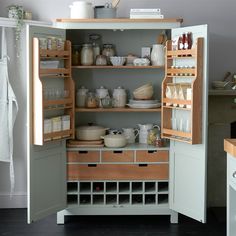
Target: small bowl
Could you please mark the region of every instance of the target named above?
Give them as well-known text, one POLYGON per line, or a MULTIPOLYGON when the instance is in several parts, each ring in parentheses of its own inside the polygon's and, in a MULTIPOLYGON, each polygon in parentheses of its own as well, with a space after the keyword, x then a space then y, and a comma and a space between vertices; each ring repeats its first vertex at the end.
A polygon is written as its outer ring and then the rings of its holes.
POLYGON ((112 57, 110 57, 110 60, 113 66, 123 66, 124 65, 126 61, 126 57, 116 56, 112 57))
POLYGON ((226 81, 212 81, 212 87, 215 89, 225 89, 226 85, 230 83, 226 81))

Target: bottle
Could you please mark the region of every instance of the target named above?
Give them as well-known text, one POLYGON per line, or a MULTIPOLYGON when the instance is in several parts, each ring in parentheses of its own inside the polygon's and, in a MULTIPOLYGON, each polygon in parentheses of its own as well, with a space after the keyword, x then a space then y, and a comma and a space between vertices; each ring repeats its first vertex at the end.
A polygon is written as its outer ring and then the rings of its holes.
POLYGON ((188 49, 188 40, 186 32, 185 34, 184 32, 182 38, 183 36, 183 48, 184 50, 188 49))
POLYGON ((192 33, 190 32, 187 33, 188 45, 188 49, 191 49, 192 47, 192 33))
POLYGON ((179 36, 178 43, 178 50, 183 50, 183 45, 184 47, 183 42, 183 37, 181 36, 179 36))

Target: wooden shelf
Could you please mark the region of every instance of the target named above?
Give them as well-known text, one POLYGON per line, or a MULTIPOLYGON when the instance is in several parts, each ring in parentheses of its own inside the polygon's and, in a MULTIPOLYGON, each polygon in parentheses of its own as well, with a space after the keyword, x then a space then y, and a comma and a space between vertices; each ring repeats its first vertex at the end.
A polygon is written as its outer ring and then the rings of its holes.
POLYGON ((181 105, 191 105, 192 104, 191 100, 185 100, 173 99, 163 98, 162 100, 163 104, 166 103, 174 104, 181 105))
POLYGON ((45 141, 49 139, 53 140, 57 137, 61 137, 61 139, 70 138, 74 138, 75 131, 74 128, 74 82, 71 76, 71 45, 70 41, 65 41, 65 50, 44 50, 39 48, 39 42, 38 38, 33 38, 33 145, 44 145, 45 141), (44 127, 45 111, 50 111, 52 110, 65 110, 62 112, 56 112, 54 116, 69 115, 70 117, 70 125, 71 129, 67 131, 64 131, 47 134, 44 134, 44 127), (64 89, 69 91, 70 97, 66 99, 52 100, 43 100, 43 86, 48 83, 46 79, 50 79, 51 78, 55 79, 60 78, 64 78, 64 89), (57 58, 57 60, 63 59, 63 68, 40 69, 40 62, 49 58, 57 58), (43 77, 45 79, 42 81, 43 77))
POLYGON ((70 52, 66 50, 52 50, 40 49, 40 57, 43 58, 54 58, 63 59, 64 57, 69 58, 70 54, 70 52))
MULTIPOLYGON (((72 130, 67 130, 63 131, 50 133, 46 134, 43 135, 45 141, 46 139, 50 139, 57 140, 54 138, 58 137, 62 137, 63 139, 63 136, 67 136, 72 138, 73 130, 71 129, 72 130)), ((61 138, 56 138, 59 139, 61 138)))
POLYGON ((181 107, 177 106, 179 107, 169 106, 163 106, 164 109, 171 109, 182 110, 191 111, 191 108, 181 107))
POLYGON ((170 75, 175 76, 173 75, 178 74, 180 77, 180 74, 186 75, 184 74, 191 74, 188 76, 195 76, 196 74, 196 70, 194 69, 174 69, 168 68, 166 72, 167 76, 172 76, 170 75))
POLYGON ((164 66, 108 66, 110 65, 106 66, 98 66, 94 65, 92 66, 72 66, 72 69, 164 69, 164 66))
POLYGON ((58 75, 65 74, 63 75, 68 74, 70 74, 71 70, 66 68, 59 68, 55 69, 40 69, 39 72, 39 76, 47 76, 54 75, 52 76, 58 75))
POLYGON ((179 18, 178 19, 174 18, 158 19, 137 19, 123 18, 119 18, 101 19, 94 18, 92 19, 76 19, 66 18, 62 18, 60 19, 56 19, 56 22, 73 23, 133 23, 150 22, 155 22, 162 23, 169 22, 167 23, 177 22, 182 23, 183 21, 183 19, 179 18))
POLYGON ((171 51, 173 50, 168 50, 166 56, 167 54, 167 58, 174 58, 178 57, 185 58, 189 58, 196 57, 196 54, 197 52, 195 48, 187 50, 179 50, 171 51))
POLYGON ((162 114, 162 137, 165 138, 177 141, 184 142, 191 144, 200 144, 202 141, 202 98, 203 58, 203 38, 197 38, 197 42, 195 48, 188 50, 180 50, 172 51, 172 41, 167 41, 166 48, 165 73, 165 78, 162 84, 162 114), (183 78, 189 83, 191 84, 191 100, 170 99, 166 98, 166 94, 167 84, 171 83, 178 84, 183 83, 183 78), (173 117, 178 122, 179 117, 181 116, 185 117, 180 119, 187 119, 189 122, 191 132, 189 133, 184 132, 171 129, 172 125, 173 117), (177 68, 171 68, 176 61, 186 62, 183 60, 188 59, 194 59, 195 68, 177 68), (166 104, 177 104, 177 106, 170 106, 166 104), (188 107, 186 108, 179 107, 180 104, 188 107), (182 111, 189 111, 185 114, 180 112, 182 111))
POLYGON ((213 90, 214 89, 210 90, 209 91, 208 95, 211 96, 236 96, 236 90, 224 90, 226 89, 218 90, 220 89, 216 90, 217 89, 213 90))
POLYGON ((144 109, 138 108, 75 108, 75 112, 161 112, 161 108, 144 109))

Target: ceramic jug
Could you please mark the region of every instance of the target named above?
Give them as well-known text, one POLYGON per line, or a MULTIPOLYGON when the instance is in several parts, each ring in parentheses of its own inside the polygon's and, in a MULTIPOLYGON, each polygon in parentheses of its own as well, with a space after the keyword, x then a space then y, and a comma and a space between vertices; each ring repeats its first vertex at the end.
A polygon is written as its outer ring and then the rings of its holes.
POLYGON ((151 62, 153 66, 164 66, 165 62, 165 49, 164 45, 160 44, 154 44, 152 48, 151 57, 151 62))
POLYGON ((130 128, 122 128, 123 132, 123 133, 125 136, 127 140, 127 143, 131 143, 129 144, 135 143, 135 140, 139 133, 139 130, 138 129, 130 128))

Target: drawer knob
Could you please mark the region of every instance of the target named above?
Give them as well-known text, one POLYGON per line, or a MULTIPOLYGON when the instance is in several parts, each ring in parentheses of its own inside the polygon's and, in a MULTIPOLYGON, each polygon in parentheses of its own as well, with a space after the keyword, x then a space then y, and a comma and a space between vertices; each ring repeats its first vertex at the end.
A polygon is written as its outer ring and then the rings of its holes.
POLYGON ((232 176, 234 177, 232 178, 236 178, 236 171, 235 171, 232 176))

